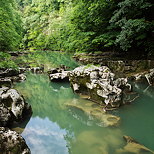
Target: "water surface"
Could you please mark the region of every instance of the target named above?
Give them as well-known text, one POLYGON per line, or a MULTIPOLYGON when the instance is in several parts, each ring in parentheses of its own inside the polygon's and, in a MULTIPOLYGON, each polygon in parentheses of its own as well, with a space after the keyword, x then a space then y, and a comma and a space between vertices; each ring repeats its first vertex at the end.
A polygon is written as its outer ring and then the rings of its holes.
POLYGON ((23 130, 22 135, 25 139, 28 146, 33 154, 90 154, 117 154, 116 150, 123 147, 126 144, 123 139, 123 135, 128 135, 136 139, 137 141, 154 150, 154 119, 153 121, 154 114, 153 109, 154 111, 154 89, 150 88, 146 89, 146 86, 137 85, 139 89, 135 89, 139 92, 140 96, 137 100, 130 105, 127 105, 112 113, 121 117, 121 124, 117 127, 110 128, 99 126, 96 121, 89 116, 78 110, 71 110, 65 105, 73 101, 79 101, 85 103, 87 100, 82 99, 73 93, 68 83, 51 83, 46 75, 41 75, 29 74, 26 81, 22 83, 18 83, 16 88, 23 94, 27 102, 31 104, 33 110, 33 114, 30 120, 27 124, 23 130))

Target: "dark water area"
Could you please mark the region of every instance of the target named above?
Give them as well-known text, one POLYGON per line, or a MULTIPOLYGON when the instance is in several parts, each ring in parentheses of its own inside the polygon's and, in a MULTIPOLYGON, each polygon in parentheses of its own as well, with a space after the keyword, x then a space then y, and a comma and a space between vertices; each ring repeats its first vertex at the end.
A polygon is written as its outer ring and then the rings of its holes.
POLYGON ((121 148, 126 144, 123 139, 123 135, 127 135, 132 137, 136 139, 139 143, 143 144, 154 151, 154 89, 145 85, 136 85, 135 90, 139 93, 140 97, 133 102, 132 104, 121 107, 119 110, 113 111, 113 114, 117 115, 121 117, 121 121, 118 127, 107 127, 98 125, 97 122, 88 115, 84 114, 82 111, 75 109, 73 111, 68 108, 67 104, 74 102, 87 103, 88 100, 83 99, 73 93, 72 89, 70 87, 69 83, 51 83, 46 75, 29 74, 26 81, 22 83, 19 83, 15 86, 18 90, 24 97, 29 104, 31 104, 33 110, 33 114, 26 126, 22 125, 18 127, 22 133, 21 135, 23 136, 32 153, 33 154, 101 154, 118 154, 117 150, 121 148))

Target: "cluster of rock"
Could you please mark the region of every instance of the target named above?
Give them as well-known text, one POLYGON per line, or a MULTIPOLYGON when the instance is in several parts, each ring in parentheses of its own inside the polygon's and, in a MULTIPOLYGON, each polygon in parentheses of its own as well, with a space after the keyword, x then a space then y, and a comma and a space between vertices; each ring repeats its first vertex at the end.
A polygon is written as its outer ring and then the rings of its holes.
POLYGON ((138 82, 142 82, 146 83, 146 81, 149 85, 154 86, 154 68, 152 69, 150 69, 147 73, 147 71, 139 73, 136 74, 131 76, 130 79, 131 80, 138 82))
POLYGON ((17 70, 15 69, 10 68, 6 69, 7 68, 1 68, 0 71, 0 86, 4 85, 3 86, 11 87, 12 85, 12 83, 17 82, 25 81, 26 79, 26 77, 24 73, 26 72, 39 73, 43 73, 44 71, 44 67, 36 67, 30 68, 32 67, 28 67, 24 68, 18 68, 17 70))
POLYGON ((57 82, 65 81, 69 81, 69 75, 70 71, 66 71, 67 68, 65 67, 62 67, 58 68, 53 68, 48 71, 49 76, 50 80, 50 81, 57 82))
POLYGON ((30 152, 30 151, 27 146, 25 140, 17 133, 7 128, 13 124, 22 121, 31 116, 32 112, 31 106, 25 102, 23 97, 14 89, 10 89, 7 87, 4 87, 0 88, 0 151, 2 151, 4 153, 11 153, 16 154, 20 153, 25 154, 29 154, 30 152))
POLYGON ((30 66, 23 68, 20 67, 19 69, 19 73, 23 73, 28 72, 36 73, 37 74, 44 73, 44 67, 42 64, 42 67, 30 67, 30 66))
POLYGON ((121 106, 119 105, 125 104, 127 100, 126 100, 125 96, 127 92, 131 92, 132 89, 130 83, 129 85, 126 78, 116 78, 114 73, 111 72, 109 68, 105 66, 99 67, 92 65, 90 66, 81 66, 77 68, 70 72, 69 76, 70 82, 74 91, 74 92, 84 94, 89 95, 90 99, 99 103, 103 105, 103 104, 107 107, 115 108, 121 106))
MULTIPOLYGON (((97 53, 82 53, 78 54, 78 53, 73 56, 76 61, 78 61, 84 65, 90 64, 94 64, 96 65, 98 64, 102 66, 106 66, 110 68, 115 74, 115 72, 122 73, 130 73, 140 71, 147 69, 150 69, 154 67, 154 60, 152 59, 150 60, 141 60, 141 57, 132 57, 132 55, 128 53, 129 54, 124 53, 122 56, 122 53, 115 52, 101 52, 97 53)), ((148 58, 150 59, 150 57, 148 58)))
POLYGON ((0 72, 0 151, 7 154, 8 153, 16 154, 20 153, 25 154, 29 154, 30 152, 29 148, 28 148, 24 139, 17 133, 16 132, 9 129, 13 124, 20 122, 28 118, 32 115, 32 111, 31 106, 27 103, 25 101, 23 97, 19 94, 17 90, 13 89, 12 88, 12 83, 14 82, 23 81, 27 78, 26 77, 25 75, 20 73, 20 70, 8 69, 1 69, 0 72))
POLYGON ((136 98, 138 97, 135 93, 131 93, 132 91, 132 86, 128 83, 128 79, 129 80, 141 81, 146 80, 150 85, 154 85, 154 69, 150 69, 150 71, 137 74, 134 75, 129 78, 120 78, 114 73, 106 66, 100 66, 100 67, 93 65, 84 65, 86 66, 81 66, 76 68, 72 71, 66 71, 66 68, 53 68, 50 70, 48 72, 50 80, 55 82, 64 81, 70 81, 71 86, 74 91, 76 93, 89 96, 89 99, 103 106, 105 110, 116 108, 124 104, 127 104, 131 102, 136 98))
POLYGON ((17 70, 9 68, 10 69, 0 69, 0 86, 3 87, 1 86, 11 87, 13 82, 18 82, 26 80, 26 76, 23 74, 21 74, 19 70, 17 70))

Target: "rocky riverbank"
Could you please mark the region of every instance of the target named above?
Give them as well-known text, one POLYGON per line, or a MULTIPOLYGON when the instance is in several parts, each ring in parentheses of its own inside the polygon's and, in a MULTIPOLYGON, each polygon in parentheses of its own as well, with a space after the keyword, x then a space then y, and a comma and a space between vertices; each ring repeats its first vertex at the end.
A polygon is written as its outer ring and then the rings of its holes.
POLYGON ((104 53, 84 53, 76 54, 74 55, 74 59, 84 65, 91 64, 103 66, 106 66, 110 68, 112 72, 117 74, 119 76, 126 76, 130 74, 131 73, 139 73, 144 71, 147 70, 154 68, 154 60, 144 60, 136 59, 136 57, 131 57, 129 54, 128 56, 124 58, 119 56, 119 55, 108 52, 104 53))
POLYGON ((128 82, 128 78, 121 78, 117 77, 115 73, 111 73, 113 72, 106 66, 99 67, 94 65, 84 65, 86 66, 82 66, 78 67, 71 71, 62 70, 58 68, 57 71, 54 68, 51 72, 50 70, 49 76, 50 80, 54 82, 65 81, 69 81, 74 92, 79 94, 86 95, 91 100, 101 105, 106 109, 116 108, 122 105, 127 104, 133 100, 135 96, 132 92, 132 87, 128 82))
POLYGON ((23 74, 21 74, 20 70, 6 69, 1 69, 0 72, 0 151, 3 153, 9 153, 16 154, 20 153, 24 154, 28 154, 31 152, 30 151, 24 139, 18 133, 14 131, 9 129, 13 125, 25 120, 31 116, 32 114, 32 110, 31 106, 27 103, 25 101, 22 95, 20 95, 18 91, 14 89, 13 88, 13 83, 21 81, 24 81, 27 77, 23 74))
MULTIPOLYGON (((129 83, 129 80, 136 82, 146 82, 150 84, 148 85, 153 85, 153 70, 146 71, 143 75, 145 79, 144 81, 138 80, 134 76, 140 75, 134 74, 130 77, 121 78, 116 76, 116 74, 111 71, 107 66, 103 66, 85 65, 76 68, 69 72, 64 69, 62 70, 58 68, 56 71, 56 68, 49 72, 49 77, 52 82, 58 82, 69 81, 74 92, 80 95, 86 101, 80 101, 76 99, 65 104, 69 109, 74 117, 87 124, 88 122, 79 115, 78 111, 86 115, 92 119, 94 119, 98 122, 95 124, 101 127, 118 127, 121 123, 120 117, 111 114, 106 110, 114 109, 134 101, 137 95, 133 91, 132 87, 129 83), (150 76, 150 82, 147 81, 146 76, 150 76), (94 101, 88 101, 89 99, 94 101)), ((115 151, 118 153, 149 153, 153 154, 154 152, 143 145, 137 142, 132 138, 128 136, 123 136, 124 140, 126 141, 126 145, 115 151)))
MULTIPOLYGON (((72 88, 74 92, 78 94, 85 99, 91 100, 94 102, 88 102, 84 104, 77 101, 73 101, 65 104, 74 113, 74 108, 83 112, 84 114, 96 119, 98 125, 104 127, 117 127, 120 123, 120 117, 108 113, 108 109, 109 110, 115 109, 123 105, 131 102, 135 99, 137 95, 133 91, 131 86, 128 81, 141 82, 147 82, 150 86, 154 86, 154 69, 146 70, 144 72, 136 73, 135 71, 129 72, 129 67, 125 67, 123 72, 122 68, 115 65, 117 63, 122 65, 120 66, 124 66, 123 63, 118 62, 114 63, 110 63, 114 67, 101 66, 90 65, 86 65, 78 67, 71 71, 68 71, 68 68, 64 66, 57 68, 52 68, 48 70, 50 81, 55 82, 70 82, 72 88), (120 70, 122 70, 122 74, 121 76, 120 70)), ((23 121, 32 114, 32 110, 30 106, 25 102, 24 98, 20 95, 18 91, 13 88, 14 83, 19 82, 26 80, 25 72, 29 71, 33 73, 44 73, 44 67, 39 67, 31 68, 32 67, 20 68, 18 70, 10 69, 0 69, 0 114, 1 112, 0 121, 0 137, 2 141, 5 140, 6 144, 2 144, 1 142, 0 148, 4 151, 9 152, 7 150, 11 151, 13 146, 14 141, 9 142, 9 139, 5 139, 16 134, 20 138, 16 137, 19 142, 15 142, 14 147, 18 144, 23 148, 21 153, 30 153, 30 152, 23 138, 18 134, 10 129, 12 124, 17 123, 23 121), (12 147, 6 146, 8 144, 12 147)), ((128 152, 132 147, 128 148, 130 144, 119 151, 120 152, 124 150, 128 152)), ((18 149, 14 148, 15 152, 18 149)), ((149 67, 152 67, 151 63, 149 67)))

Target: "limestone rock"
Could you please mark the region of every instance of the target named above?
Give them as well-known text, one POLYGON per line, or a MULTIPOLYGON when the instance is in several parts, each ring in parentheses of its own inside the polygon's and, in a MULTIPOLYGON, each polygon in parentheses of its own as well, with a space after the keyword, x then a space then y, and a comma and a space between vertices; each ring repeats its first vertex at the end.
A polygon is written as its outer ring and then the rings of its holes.
POLYGON ((6 77, 7 78, 0 78, 0 87, 6 86, 4 87, 10 87, 11 89, 12 83, 12 82, 10 78, 6 77))
POLYGON ((51 74, 49 76, 51 81, 57 82, 58 81, 69 81, 68 73, 69 75, 70 71, 69 71, 62 71, 64 72, 51 74))
POLYGON ((39 73, 43 73, 44 71, 44 66, 38 67, 34 67, 26 66, 28 67, 23 68, 25 67, 21 67, 20 66, 19 71, 21 74, 26 72, 30 72, 38 74, 39 73))
POLYGON ((19 73, 21 74, 26 72, 26 68, 22 67, 19 67, 19 73))
POLYGON ((4 126, 8 126, 12 124, 13 122, 14 120, 15 122, 15 117, 12 112, 13 111, 9 110, 6 106, 3 105, 5 104, 0 104, 0 127, 4 126))
POLYGON ((15 116, 17 121, 23 120, 25 117, 32 114, 32 110, 30 105, 26 103, 24 99, 17 91, 18 90, 13 89, 10 89, 6 87, 2 87, 4 88, 0 88, 0 104, 4 104, 4 106, 6 106, 13 114, 15 116))
POLYGON ((33 67, 33 69, 32 67, 30 71, 33 73, 43 73, 44 71, 44 67, 33 67))
POLYGON ((90 66, 81 66, 75 69, 71 72, 70 71, 69 77, 73 90, 78 93, 89 95, 92 100, 96 101, 101 104, 106 103, 104 104, 105 106, 115 108, 113 107, 118 107, 123 104, 125 100, 124 99, 123 94, 132 90, 130 83, 129 85, 126 78, 116 78, 114 73, 111 72, 109 68, 105 66, 99 67, 92 65, 90 66))
POLYGON ((154 67, 152 70, 151 68, 148 74, 145 74, 145 76, 149 84, 149 85, 153 85, 154 87, 154 67))
POLYGON ((30 151, 27 145, 26 144, 25 140, 17 133, 16 132, 9 129, 8 128, 0 127, 0 153, 2 152, 4 154, 30 154, 30 151))
POLYGON ((5 69, 1 68, 0 71, 0 77, 8 77, 15 76, 19 75, 19 71, 11 68, 7 69, 3 68, 5 69))
POLYGON ((66 70, 62 68, 52 68, 48 70, 48 74, 51 74, 60 73, 66 70))
POLYGON ((16 76, 7 77, 3 78, 0 78, 0 87, 6 86, 7 87, 11 87, 14 82, 21 82, 26 80, 26 76, 24 74, 20 74, 16 76))
POLYGON ((154 68, 152 69, 148 70, 150 71, 141 72, 131 76, 130 79, 130 80, 143 83, 147 83, 152 86, 154 86, 154 68))
POLYGON ((123 147, 125 148, 119 149, 118 148, 117 153, 119 154, 123 153, 121 154, 125 153, 140 154, 154 154, 154 152, 143 145, 142 145, 129 136, 124 136, 125 141, 127 142, 126 146, 123 147))

